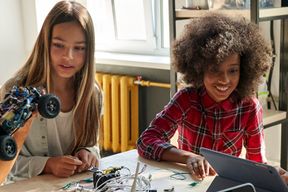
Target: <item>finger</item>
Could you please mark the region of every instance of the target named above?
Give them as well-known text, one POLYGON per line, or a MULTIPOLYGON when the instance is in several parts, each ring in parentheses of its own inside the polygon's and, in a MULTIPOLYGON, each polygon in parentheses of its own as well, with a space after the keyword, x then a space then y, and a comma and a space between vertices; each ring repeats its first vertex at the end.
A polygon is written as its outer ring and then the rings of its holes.
POLYGON ((197 162, 193 162, 192 164, 193 168, 193 170, 195 174, 198 178, 202 178, 201 171, 200 169, 202 168, 199 168, 199 164, 197 162))
POLYGON ((204 179, 206 177, 204 163, 201 159, 201 161, 198 161, 198 165, 199 175, 204 179))
POLYGON ((191 176, 194 181, 202 181, 203 180, 201 176, 200 178, 198 175, 192 173, 191 176))
POLYGON ((212 175, 212 176, 217 174, 213 167, 208 163, 209 167, 209 174, 212 175))
POLYGON ((94 166, 92 167, 98 167, 98 160, 95 156, 92 160, 90 167, 94 166))
POLYGON ((210 170, 210 166, 207 160, 204 160, 204 167, 206 176, 209 175, 210 175, 210 171, 208 170, 210 170))
POLYGON ((70 156, 64 156, 65 160, 66 163, 79 166, 83 164, 83 162, 76 157, 70 156))
POLYGON ((92 162, 94 157, 90 152, 87 156, 87 159, 85 168, 87 169, 92 166, 92 162))
POLYGON ((280 175, 282 175, 286 173, 286 172, 283 168, 279 167, 278 166, 278 171, 280 175))

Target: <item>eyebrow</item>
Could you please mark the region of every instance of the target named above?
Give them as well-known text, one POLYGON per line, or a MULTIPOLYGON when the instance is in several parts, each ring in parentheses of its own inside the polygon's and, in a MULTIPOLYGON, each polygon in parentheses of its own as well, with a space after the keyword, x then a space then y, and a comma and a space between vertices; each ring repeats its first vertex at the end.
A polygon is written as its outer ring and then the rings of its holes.
MULTIPOLYGON (((59 37, 53 37, 52 40, 57 40, 65 42, 65 40, 59 37)), ((85 41, 78 41, 80 42, 75 42, 75 44, 84 44, 87 42, 85 41)))
POLYGON ((229 66, 237 66, 241 64, 239 63, 234 63, 229 66))

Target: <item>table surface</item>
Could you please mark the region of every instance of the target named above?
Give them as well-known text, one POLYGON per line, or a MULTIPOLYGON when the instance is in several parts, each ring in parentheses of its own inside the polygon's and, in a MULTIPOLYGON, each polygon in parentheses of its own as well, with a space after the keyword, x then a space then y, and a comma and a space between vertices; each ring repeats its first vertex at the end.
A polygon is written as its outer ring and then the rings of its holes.
MULTIPOLYGON (((133 174, 135 171, 137 166, 137 162, 139 162, 141 168, 146 164, 147 166, 145 170, 142 174, 143 176, 147 176, 147 178, 150 173, 152 177, 151 183, 152 189, 157 189, 157 191, 164 191, 164 189, 170 189, 174 186, 174 191, 179 191, 183 192, 187 191, 200 192, 206 191, 211 183, 215 177, 209 177, 205 178, 205 180, 195 186, 188 185, 194 182, 191 178, 189 174, 185 174, 186 180, 177 180, 170 177, 174 172, 182 173, 184 172, 188 172, 186 168, 182 165, 173 163, 165 162, 160 162, 152 161, 139 157, 136 150, 131 150, 126 152, 120 153, 106 157, 101 159, 99 169, 102 170, 112 166, 124 166, 130 169, 133 174)), ((75 175, 68 178, 60 178, 50 175, 43 175, 34 177, 30 179, 20 181, 0 187, 0 192, 15 192, 19 191, 24 192, 49 191, 65 191, 60 188, 71 182, 93 177, 91 172, 87 172, 79 174, 75 175)))

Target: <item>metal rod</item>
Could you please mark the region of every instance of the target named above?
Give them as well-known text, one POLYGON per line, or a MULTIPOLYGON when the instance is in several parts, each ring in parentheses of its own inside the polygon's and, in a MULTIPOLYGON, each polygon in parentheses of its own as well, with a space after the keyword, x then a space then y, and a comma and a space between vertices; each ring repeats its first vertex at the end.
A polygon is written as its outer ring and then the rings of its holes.
POLYGON ((164 83, 154 82, 141 80, 138 80, 134 81, 134 84, 142 86, 152 87, 151 86, 155 87, 166 88, 170 89, 171 87, 172 86, 168 83, 164 83))

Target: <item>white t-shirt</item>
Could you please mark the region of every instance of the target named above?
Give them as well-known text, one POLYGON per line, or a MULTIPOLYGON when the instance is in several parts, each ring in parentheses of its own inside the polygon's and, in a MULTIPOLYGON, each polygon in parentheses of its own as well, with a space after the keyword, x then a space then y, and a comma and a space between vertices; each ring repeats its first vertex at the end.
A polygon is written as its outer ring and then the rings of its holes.
POLYGON ((73 111, 69 111, 71 112, 60 112, 55 118, 51 119, 47 119, 47 123, 48 131, 47 129, 48 149, 48 156, 59 156, 65 154, 67 154, 67 151, 73 140, 74 137, 75 139, 75 134, 73 128, 72 130, 73 115, 73 111))

